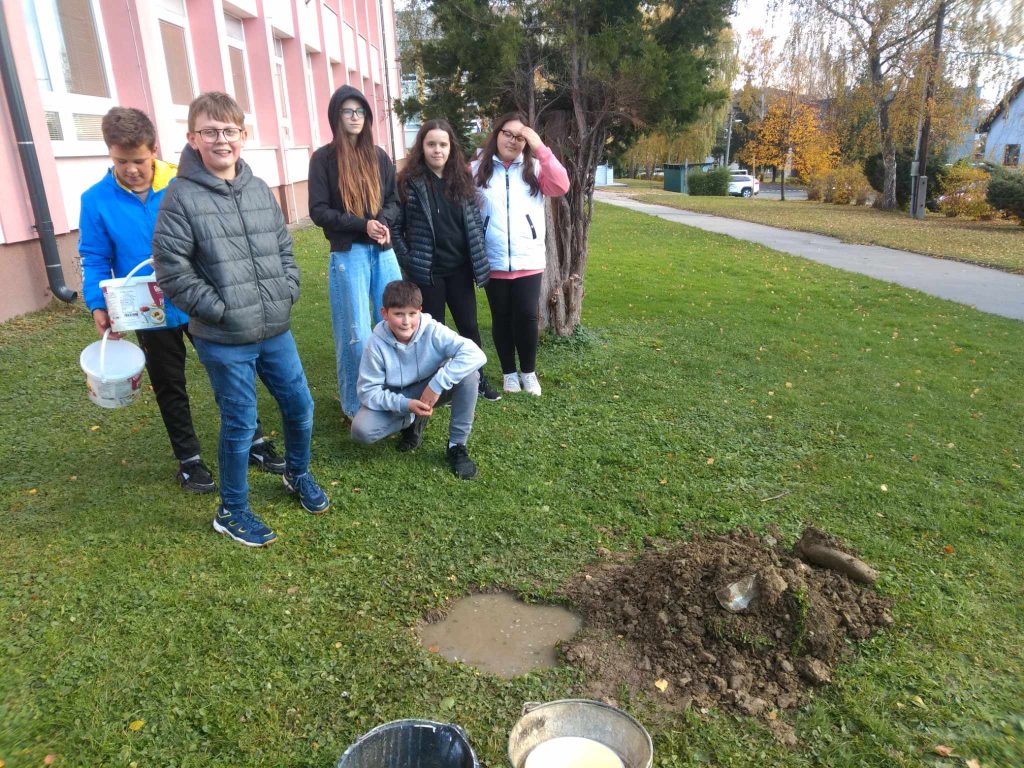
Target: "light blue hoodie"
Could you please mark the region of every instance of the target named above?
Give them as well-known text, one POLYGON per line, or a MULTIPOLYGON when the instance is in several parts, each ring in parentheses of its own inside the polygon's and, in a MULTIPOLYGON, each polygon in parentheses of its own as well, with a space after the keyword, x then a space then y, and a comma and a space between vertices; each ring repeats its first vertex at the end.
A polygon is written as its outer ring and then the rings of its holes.
POLYGON ((399 393, 406 387, 429 379, 428 384, 437 394, 443 394, 486 363, 485 354, 475 343, 434 320, 428 313, 421 313, 419 326, 408 343, 399 342, 383 320, 375 326, 362 355, 357 385, 358 398, 365 407, 378 411, 409 412, 409 398, 399 393))

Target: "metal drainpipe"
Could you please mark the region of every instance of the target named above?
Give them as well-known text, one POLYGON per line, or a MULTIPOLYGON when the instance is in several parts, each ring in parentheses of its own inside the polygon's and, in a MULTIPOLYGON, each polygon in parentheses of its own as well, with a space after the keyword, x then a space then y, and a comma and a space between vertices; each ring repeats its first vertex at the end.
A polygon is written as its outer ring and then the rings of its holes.
POLYGON ((66 286, 43 181, 19 81, 17 75, 4 8, 4 3, 0 1, 0 71, 22 163, 24 175, 36 223, 35 228, 38 234, 49 286, 54 296, 64 302, 73 303, 78 295, 66 286))

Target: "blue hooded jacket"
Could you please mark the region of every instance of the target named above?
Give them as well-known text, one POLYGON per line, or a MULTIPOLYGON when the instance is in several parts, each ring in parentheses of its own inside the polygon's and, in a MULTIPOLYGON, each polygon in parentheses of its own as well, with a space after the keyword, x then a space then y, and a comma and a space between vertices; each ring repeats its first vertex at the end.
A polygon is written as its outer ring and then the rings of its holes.
MULTIPOLYGON (((112 277, 124 277, 141 262, 150 258, 152 253, 152 239, 157 216, 165 190, 174 178, 177 166, 155 159, 154 177, 151 190, 144 204, 135 194, 120 185, 111 168, 103 179, 82 194, 79 230, 79 252, 81 256, 83 275, 83 298, 90 312, 96 309, 107 309, 99 282, 112 277)), ((188 316, 165 298, 165 309, 168 329, 188 324, 188 316)), ((152 267, 145 267, 135 274, 145 276, 153 273, 152 267)))

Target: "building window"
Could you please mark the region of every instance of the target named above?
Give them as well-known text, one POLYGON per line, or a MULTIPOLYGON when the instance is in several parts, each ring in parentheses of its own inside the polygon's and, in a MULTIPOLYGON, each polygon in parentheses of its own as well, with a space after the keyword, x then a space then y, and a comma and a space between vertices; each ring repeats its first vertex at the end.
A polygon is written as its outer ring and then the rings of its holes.
POLYGON ((188 21, 183 0, 160 0, 159 27, 168 79, 171 102, 176 107, 174 116, 179 117, 187 112, 187 107, 196 95, 193 62, 187 33, 188 21))
POLYGON ((272 68, 274 80, 274 87, 282 136, 285 146, 292 146, 292 135, 284 55, 284 44, 280 38, 274 37, 272 68))
POLYGON ((320 144, 319 123, 317 118, 318 112, 316 105, 316 90, 315 85, 313 55, 307 52, 305 59, 306 67, 306 77, 307 101, 310 117, 310 143, 315 147, 320 144))
POLYGON ((1009 144, 1005 146, 1004 152, 1003 165, 1005 166, 1016 167, 1019 165, 1020 157, 1020 144, 1009 144))
POLYGON ((247 67, 246 62, 246 51, 243 21, 230 15, 225 15, 225 25, 233 95, 249 121, 248 117, 252 111, 247 67))
POLYGON ((62 145, 54 147, 58 154, 95 154, 96 142, 102 143, 102 137, 95 134, 94 125, 114 103, 102 19, 93 0, 24 0, 29 38, 37 80, 51 138, 62 145))
POLYGON ((342 53, 347 69, 353 71, 357 71, 357 56, 355 42, 355 36, 353 28, 348 24, 343 22, 342 27, 342 53))

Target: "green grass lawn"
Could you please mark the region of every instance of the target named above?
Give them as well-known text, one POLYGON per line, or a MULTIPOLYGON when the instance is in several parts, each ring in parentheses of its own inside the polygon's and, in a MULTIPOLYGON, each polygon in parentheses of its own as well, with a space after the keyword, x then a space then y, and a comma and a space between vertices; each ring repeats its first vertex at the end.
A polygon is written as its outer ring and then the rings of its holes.
MULTIPOLYGON (((88 402, 76 356, 95 334, 82 308, 44 311, 0 326, 0 442, 6 447, 0 491, 0 759, 6 767, 40 766, 50 753, 58 766, 331 766, 357 735, 394 718, 423 717, 462 724, 486 767, 504 766, 507 736, 524 703, 573 696, 585 682, 569 669, 548 670, 507 681, 445 662, 417 646, 412 627, 423 614, 479 585, 512 587, 532 599, 549 599, 603 547, 636 552, 646 535, 683 539, 694 533, 776 525, 788 543, 811 521, 846 539, 882 574, 877 587, 895 600, 893 630, 864 643, 805 708, 786 714, 801 742, 793 751, 776 744, 759 721, 708 711, 655 718, 642 696, 622 700, 654 733, 657 766, 961 766, 962 760, 932 755, 939 743, 988 767, 1024 765, 1024 591, 1022 587, 1024 325, 733 240, 598 204, 592 238, 584 318, 587 332, 571 342, 542 344, 539 366, 545 396, 480 404, 470 451, 482 469, 476 482, 457 482, 442 463, 447 413, 438 417, 415 455, 397 455, 393 443, 357 448, 343 431, 338 407, 325 277, 326 245, 316 230, 297 234, 297 254, 305 276, 293 326, 317 405, 313 470, 333 496, 334 509, 322 518, 305 514, 271 475, 252 475, 252 503, 282 538, 268 551, 249 551, 211 532, 214 498, 183 496, 152 395, 123 410, 103 411, 88 402)), ((194 410, 208 460, 215 460, 217 418, 208 383, 192 356, 194 410)), ((279 428, 279 417, 261 388, 263 424, 279 428)))
POLYGON ((621 191, 640 201, 733 218, 793 230, 812 232, 835 237, 845 242, 877 245, 991 267, 1013 273, 1024 274, 1024 228, 1008 220, 972 221, 929 213, 924 220, 911 219, 905 212, 885 212, 866 206, 840 206, 804 200, 743 199, 736 197, 697 197, 664 191, 660 181, 626 180, 629 188, 621 191))

